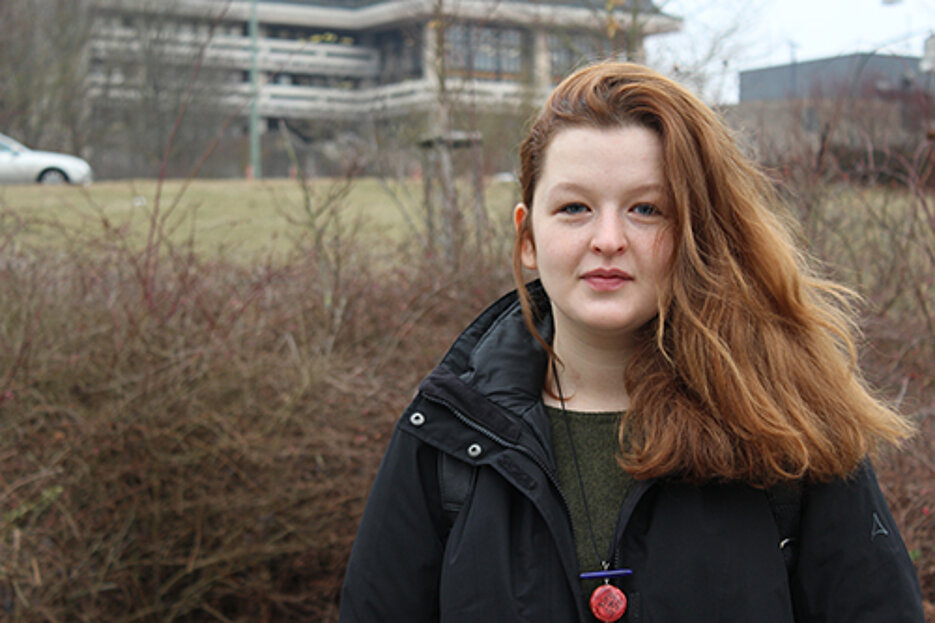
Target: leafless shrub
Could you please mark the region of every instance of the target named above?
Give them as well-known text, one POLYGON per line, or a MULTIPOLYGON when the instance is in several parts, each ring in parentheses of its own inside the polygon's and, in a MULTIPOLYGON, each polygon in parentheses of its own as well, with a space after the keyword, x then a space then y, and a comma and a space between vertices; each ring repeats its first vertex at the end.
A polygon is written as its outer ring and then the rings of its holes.
POLYGON ((12 227, 0 243, 0 316, 0 567, 0 612, 13 621, 66 620, 149 621, 250 620, 332 620, 343 567, 366 493, 393 421, 418 382, 466 320, 506 285, 506 273, 482 269, 446 275, 402 250, 383 258, 346 240, 334 247, 334 232, 305 228, 287 258, 240 264, 198 256, 185 246, 173 247, 157 232, 143 248, 100 225, 72 235, 74 246, 56 250, 17 248, 12 227))

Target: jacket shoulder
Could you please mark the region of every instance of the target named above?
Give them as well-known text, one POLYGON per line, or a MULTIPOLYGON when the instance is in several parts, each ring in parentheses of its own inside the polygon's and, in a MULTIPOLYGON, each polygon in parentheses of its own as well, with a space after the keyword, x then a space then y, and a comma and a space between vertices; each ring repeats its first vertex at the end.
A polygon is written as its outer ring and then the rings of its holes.
POLYGON ((848 477, 807 485, 803 491, 801 525, 801 545, 794 579, 798 622, 841 620, 860 622, 924 623, 920 585, 915 570, 876 478, 872 464, 867 459, 848 477))

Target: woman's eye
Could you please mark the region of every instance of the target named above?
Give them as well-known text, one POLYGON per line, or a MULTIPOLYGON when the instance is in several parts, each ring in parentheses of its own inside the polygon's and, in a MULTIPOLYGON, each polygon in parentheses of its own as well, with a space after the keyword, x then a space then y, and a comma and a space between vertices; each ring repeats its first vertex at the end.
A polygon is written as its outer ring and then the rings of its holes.
POLYGON ((589 209, 584 204, 578 203, 570 203, 565 205, 560 208, 560 212, 572 215, 585 213, 589 209))
POLYGON ((632 210, 636 213, 642 216, 650 216, 659 214, 659 210, 653 204, 645 203, 641 203, 633 206, 632 210))

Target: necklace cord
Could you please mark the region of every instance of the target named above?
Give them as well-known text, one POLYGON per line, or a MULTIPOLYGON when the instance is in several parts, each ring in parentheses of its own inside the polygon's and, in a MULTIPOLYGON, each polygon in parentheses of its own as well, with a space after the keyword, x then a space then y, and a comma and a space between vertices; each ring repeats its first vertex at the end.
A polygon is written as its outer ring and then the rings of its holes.
POLYGON ((558 376, 557 368, 554 359, 552 362, 552 373, 562 412, 563 420, 565 424, 570 446, 573 461, 579 486, 579 490, 584 508, 591 543, 597 560, 601 562, 602 569, 608 569, 608 562, 602 559, 597 545, 581 472, 575 446, 569 417, 566 408, 564 396, 558 376))

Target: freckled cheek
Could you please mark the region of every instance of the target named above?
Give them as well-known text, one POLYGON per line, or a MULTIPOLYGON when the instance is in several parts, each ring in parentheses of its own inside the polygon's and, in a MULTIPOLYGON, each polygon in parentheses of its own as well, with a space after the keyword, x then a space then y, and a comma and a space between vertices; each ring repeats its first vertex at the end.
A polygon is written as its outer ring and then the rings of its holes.
POLYGON ((543 253, 541 247, 538 256, 538 261, 540 273, 545 272, 551 275, 556 275, 567 272, 573 269, 576 263, 573 257, 567 251, 553 247, 548 249, 543 253))
POLYGON ((542 231, 536 238, 536 251, 537 259, 541 269, 549 267, 560 268, 566 268, 575 263, 587 252, 587 244, 579 240, 580 237, 566 231, 552 232, 542 231))

